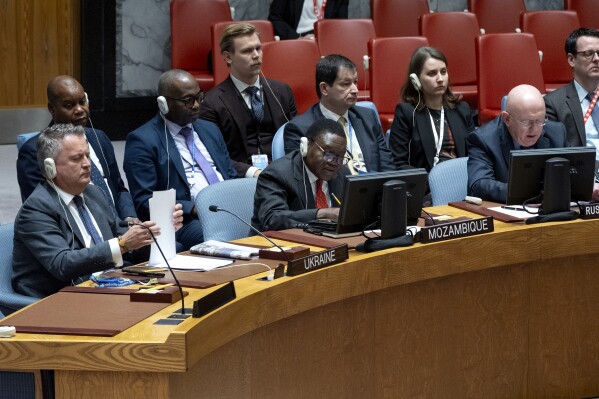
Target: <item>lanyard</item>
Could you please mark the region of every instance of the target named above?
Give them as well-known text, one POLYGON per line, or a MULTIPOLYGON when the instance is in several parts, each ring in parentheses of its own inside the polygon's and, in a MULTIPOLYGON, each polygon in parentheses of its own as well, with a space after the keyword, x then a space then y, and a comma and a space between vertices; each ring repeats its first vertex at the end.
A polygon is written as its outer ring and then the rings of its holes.
POLYGON ((315 16, 316 16, 317 20, 320 20, 324 18, 324 13, 327 1, 328 0, 323 0, 323 1, 319 11, 317 5, 317 0, 313 0, 313 4, 315 16))
POLYGON ((586 124, 588 119, 590 116, 597 102, 599 95, 599 91, 597 88, 594 95, 586 112, 584 116, 584 124, 586 124))
POLYGON ((431 123, 435 141, 436 149, 436 155, 434 156, 434 160, 433 167, 439 162, 439 157, 440 151, 442 147, 444 134, 445 121, 444 120, 444 107, 441 107, 440 126, 438 133, 432 116, 429 109, 427 108, 429 115, 431 123))

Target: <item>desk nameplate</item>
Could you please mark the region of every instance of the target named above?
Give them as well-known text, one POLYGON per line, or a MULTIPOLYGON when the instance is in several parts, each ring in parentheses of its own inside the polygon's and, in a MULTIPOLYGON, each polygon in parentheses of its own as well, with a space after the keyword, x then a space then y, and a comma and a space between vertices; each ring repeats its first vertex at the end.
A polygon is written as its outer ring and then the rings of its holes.
POLYGON ((422 243, 428 243, 469 236, 493 232, 494 228, 493 217, 487 216, 488 217, 478 218, 468 220, 442 224, 428 227, 423 227, 420 232, 422 243))
POLYGON ((595 203, 597 204, 587 204, 581 205, 581 209, 580 212, 581 218, 586 220, 593 219, 598 219, 599 217, 599 203, 595 203))
POLYGON ((312 271, 327 267, 339 263, 348 259, 348 244, 343 244, 338 246, 321 251, 302 258, 290 261, 287 268, 287 276, 295 276, 312 271))

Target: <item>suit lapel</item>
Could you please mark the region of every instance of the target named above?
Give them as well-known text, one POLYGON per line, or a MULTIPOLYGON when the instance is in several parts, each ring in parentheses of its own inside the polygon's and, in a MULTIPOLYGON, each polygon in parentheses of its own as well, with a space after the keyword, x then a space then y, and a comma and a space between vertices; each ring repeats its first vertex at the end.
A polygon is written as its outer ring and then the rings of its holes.
POLYGON ((99 228, 103 238, 105 242, 106 241, 114 237, 109 222, 110 218, 108 214, 105 212, 106 208, 106 204, 102 202, 97 194, 103 195, 97 191, 93 192, 91 187, 89 185, 84 192, 85 203, 92 214, 99 228))
POLYGON ((510 153, 513 148, 514 150, 513 141, 507 130, 505 125, 501 119, 499 119, 500 129, 500 141, 502 154, 506 165, 509 165, 510 153))
POLYGON ((413 127, 414 133, 419 135, 426 158, 429 165, 432 169, 434 161, 434 157, 436 154, 436 148, 433 130, 432 129, 430 116, 426 108, 415 112, 414 118, 415 122, 413 127))
POLYGON ((299 151, 293 159, 293 175, 295 182, 295 187, 298 187, 298 196, 302 205, 303 209, 313 209, 316 207, 314 198, 314 194, 312 190, 308 175, 304 170, 304 165, 302 157, 299 151), (306 205, 306 196, 308 202, 306 205))
POLYGON ((574 119, 576 128, 583 147, 586 142, 586 132, 584 124, 584 118, 582 112, 582 110, 576 89, 573 81, 567 86, 566 93, 566 103, 574 119))
MULTIPOLYGON (((235 145, 243 145, 246 153, 248 153, 247 144, 247 133, 245 127, 253 121, 251 114, 241 94, 237 89, 232 80, 230 74, 228 77, 220 87, 220 98, 226 108, 228 109, 231 116, 241 137, 243 143, 238 143, 235 145)), ((227 134, 224 131, 223 134, 227 134)))
POLYGON ((469 132, 464 132, 462 128, 466 125, 462 121, 461 116, 457 109, 446 109, 445 113, 449 127, 451 131, 456 149, 456 153, 458 157, 462 157, 466 155, 465 144, 465 135, 469 132))
POLYGON ((160 115, 157 115, 156 118, 155 132, 157 135, 165 152, 169 155, 170 160, 179 174, 182 180, 188 185, 188 183, 184 168, 182 162, 181 157, 173 138, 168 130, 165 126, 165 122, 160 115))

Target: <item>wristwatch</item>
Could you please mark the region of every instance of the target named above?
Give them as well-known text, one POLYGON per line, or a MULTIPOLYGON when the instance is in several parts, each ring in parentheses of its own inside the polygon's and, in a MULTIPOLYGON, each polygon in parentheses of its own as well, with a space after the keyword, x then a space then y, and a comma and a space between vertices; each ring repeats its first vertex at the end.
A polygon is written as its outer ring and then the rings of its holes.
POLYGON ((125 252, 129 252, 129 249, 127 248, 125 240, 121 237, 123 236, 118 236, 118 243, 121 249, 125 252))

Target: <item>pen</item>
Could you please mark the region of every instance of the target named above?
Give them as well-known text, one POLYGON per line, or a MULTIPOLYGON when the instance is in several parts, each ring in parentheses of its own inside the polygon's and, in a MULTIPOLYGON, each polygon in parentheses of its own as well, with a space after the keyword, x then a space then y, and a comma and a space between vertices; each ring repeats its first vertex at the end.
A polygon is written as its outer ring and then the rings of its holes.
POLYGON ((333 198, 338 205, 340 207, 341 207, 341 203, 340 201, 334 193, 331 193, 332 198, 333 198))
POLYGON ((511 210, 519 211, 523 211, 524 209, 520 207, 505 206, 501 206, 502 209, 511 210))

